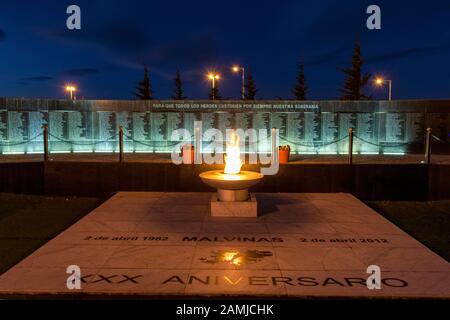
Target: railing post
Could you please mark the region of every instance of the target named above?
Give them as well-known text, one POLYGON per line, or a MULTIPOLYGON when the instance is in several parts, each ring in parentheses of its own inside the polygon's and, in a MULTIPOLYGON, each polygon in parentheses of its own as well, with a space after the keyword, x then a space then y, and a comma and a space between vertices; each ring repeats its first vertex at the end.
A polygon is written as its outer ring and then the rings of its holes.
POLYGON ((44 160, 46 163, 49 159, 49 155, 48 140, 48 125, 46 124, 44 125, 43 126, 43 137, 44 155, 44 160))
POLYGON ((431 128, 427 128, 426 131, 426 140, 425 153, 426 163, 429 164, 431 163, 431 152, 432 134, 432 130, 431 128))
POLYGON ((123 144, 123 129, 120 125, 119 130, 119 161, 122 162, 124 161, 123 144))
POLYGON ((353 128, 349 128, 349 138, 348 155, 348 161, 351 166, 353 162, 353 128))
POLYGON ((200 127, 198 125, 194 125, 194 159, 191 159, 192 162, 190 163, 200 164, 202 163, 201 152, 201 144, 202 140, 200 127))
POLYGON ((274 126, 271 131, 271 163, 276 163, 277 161, 278 154, 277 145, 276 134, 277 130, 274 126))

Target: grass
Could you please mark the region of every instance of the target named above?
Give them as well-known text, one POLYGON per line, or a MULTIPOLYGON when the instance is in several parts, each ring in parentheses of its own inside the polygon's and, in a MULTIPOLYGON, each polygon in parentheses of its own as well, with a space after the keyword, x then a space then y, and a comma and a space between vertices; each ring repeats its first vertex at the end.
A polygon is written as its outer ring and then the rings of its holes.
POLYGON ((103 202, 105 198, 65 197, 55 197, 43 196, 10 194, 0 193, 0 275, 4 272, 60 233, 103 202))
POLYGON ((407 201, 409 202, 399 201, 369 201, 367 204, 386 218, 448 261, 450 261, 450 199, 443 201, 421 202, 407 201))

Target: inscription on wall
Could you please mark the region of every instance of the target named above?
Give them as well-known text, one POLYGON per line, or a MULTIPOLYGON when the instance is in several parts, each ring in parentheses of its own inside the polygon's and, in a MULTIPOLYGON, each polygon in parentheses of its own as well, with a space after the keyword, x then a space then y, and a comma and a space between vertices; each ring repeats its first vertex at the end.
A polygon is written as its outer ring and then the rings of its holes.
MULTIPOLYGON (((264 129, 268 131, 274 127, 280 129, 280 144, 290 144, 293 151, 346 151, 346 142, 333 144, 333 142, 347 137, 349 128, 353 128, 356 135, 361 139, 354 149, 358 151, 374 151, 375 146, 363 141, 385 146, 405 144, 397 151, 422 151, 425 131, 426 127, 432 127, 434 134, 443 141, 450 141, 449 134, 450 118, 448 113, 426 113, 417 108, 405 108, 404 113, 400 110, 384 110, 376 104, 367 110, 347 111, 353 108, 344 108, 341 112, 328 101, 324 105, 312 103, 262 103, 256 102, 251 104, 233 103, 153 103, 148 107, 136 107, 133 103, 133 109, 127 110, 129 102, 113 101, 109 107, 92 102, 92 106, 77 105, 71 109, 65 103, 51 108, 17 107, 16 103, 9 106, 7 100, 1 101, 5 105, 0 105, 0 151, 26 151, 42 148, 42 138, 31 140, 42 132, 42 125, 47 123, 51 134, 50 143, 50 151, 100 150, 111 151, 117 150, 119 126, 123 128, 126 151, 162 151, 171 152, 173 144, 170 140, 173 130, 184 128, 193 133, 194 121, 203 121, 203 131, 215 127, 224 133, 227 128, 254 129, 264 129), (28 142, 20 146, 17 142, 28 142)), ((266 151, 270 150, 269 141, 258 142, 258 151, 266 151)))

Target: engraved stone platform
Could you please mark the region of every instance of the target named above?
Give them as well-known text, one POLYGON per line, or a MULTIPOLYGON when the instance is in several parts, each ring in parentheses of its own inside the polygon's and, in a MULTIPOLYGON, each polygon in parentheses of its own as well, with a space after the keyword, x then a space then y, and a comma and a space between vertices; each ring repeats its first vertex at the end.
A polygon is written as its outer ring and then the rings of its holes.
POLYGON ((19 294, 50 294, 55 295, 72 294, 206 296, 248 296, 301 297, 312 296, 335 297, 450 297, 450 264, 349 194, 256 194, 261 211, 257 218, 225 218, 211 217, 209 213, 211 193, 155 193, 121 192, 29 256, 0 277, 0 295, 19 294), (365 286, 366 270, 369 265, 378 265, 381 269, 381 290, 370 290, 365 286), (70 265, 78 265, 81 269, 81 290, 69 290, 66 286, 67 277, 66 268, 70 265))

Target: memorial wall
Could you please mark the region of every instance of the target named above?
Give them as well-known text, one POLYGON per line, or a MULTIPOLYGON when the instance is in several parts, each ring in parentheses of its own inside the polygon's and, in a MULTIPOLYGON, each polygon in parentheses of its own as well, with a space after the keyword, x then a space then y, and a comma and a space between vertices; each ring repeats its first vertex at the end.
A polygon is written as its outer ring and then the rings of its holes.
MULTIPOLYGON (((436 150, 449 151, 450 133, 450 101, 430 101, 422 100, 400 101, 359 101, 355 102, 333 101, 257 101, 250 103, 239 101, 221 101, 216 103, 209 101, 130 101, 108 100, 82 100, 78 101, 0 98, 0 153, 43 153, 43 125, 48 124, 50 152, 113 152, 118 150, 118 128, 123 127, 126 152, 170 152, 180 144, 179 139, 172 139, 172 132, 176 129, 187 129, 194 136, 194 121, 202 121, 202 132, 214 127, 225 134, 225 129, 264 129, 269 136, 272 127, 279 129, 279 145, 289 144, 293 152, 304 153, 346 153, 348 146, 348 130, 353 127, 355 135, 354 151, 360 153, 386 153, 423 152, 425 129, 430 126, 436 139, 436 150)), ((270 138, 258 137, 258 141, 251 146, 246 146, 245 151, 266 152, 270 150, 270 138)), ((208 151, 211 140, 203 138, 202 148, 208 151)))

